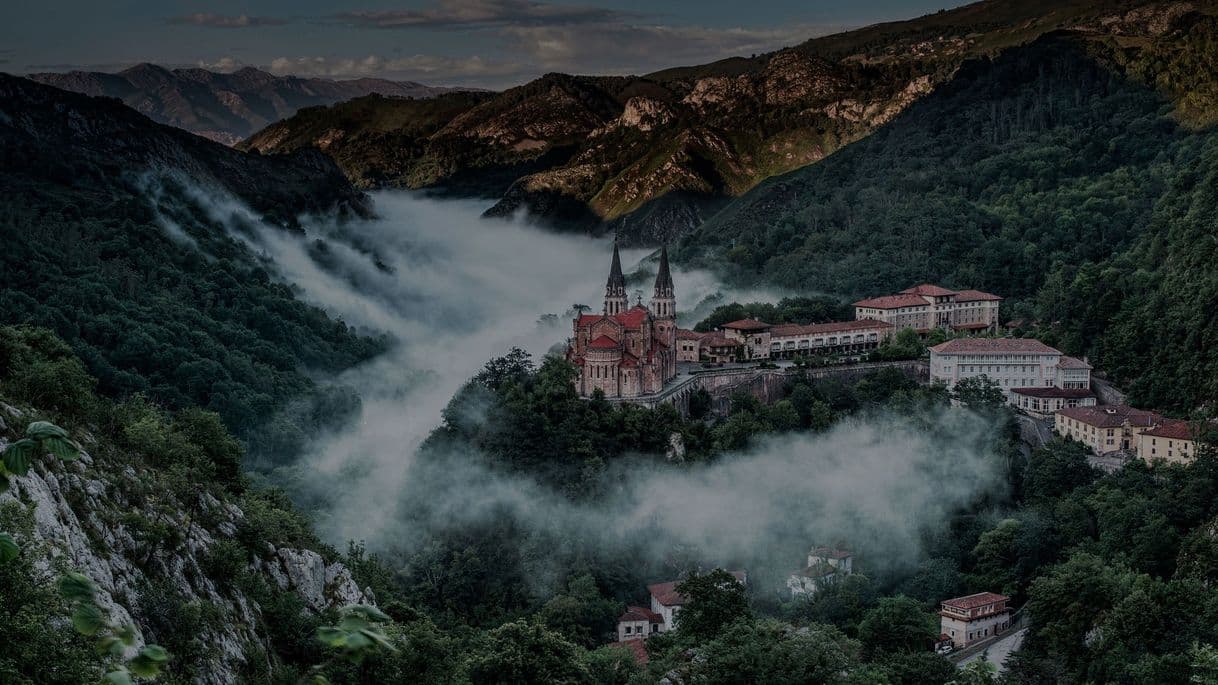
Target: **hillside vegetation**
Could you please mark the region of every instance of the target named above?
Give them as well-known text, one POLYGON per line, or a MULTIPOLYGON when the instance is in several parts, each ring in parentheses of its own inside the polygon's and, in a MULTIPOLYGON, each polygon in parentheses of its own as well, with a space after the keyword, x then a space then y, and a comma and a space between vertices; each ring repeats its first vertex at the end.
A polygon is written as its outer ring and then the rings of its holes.
POLYGON ((1057 29, 1076 28, 1096 39, 1109 39, 1133 46, 1156 40, 1217 7, 1211 0, 1189 3, 1074 0, 1065 3, 986 1, 929 16, 821 38, 770 54, 657 72, 643 77, 595 77, 552 74, 499 94, 448 96, 433 104, 375 97, 326 109, 309 110, 264 129, 243 143, 244 148, 279 153, 316 145, 335 158, 350 178, 364 187, 438 188, 501 199, 489 213, 500 217, 523 210, 567 229, 615 233, 624 241, 643 245, 668 241, 700 224, 730 198, 743 194, 767 178, 816 163, 889 122, 905 108, 949 80, 963 60, 1020 44, 1057 29))
POLYGON ((876 133, 817 165, 769 181, 733 203, 682 242, 682 258, 722 269, 740 282, 765 281, 792 288, 864 296, 892 292, 924 280, 984 289, 1007 296, 1005 318, 1040 321, 1045 336, 1075 354, 1089 354, 1119 382, 1129 385, 1138 401, 1185 412, 1214 399, 1215 346, 1203 343, 1214 323, 1200 319, 1215 291, 1196 258, 1209 253, 1209 243, 1196 229, 1198 208, 1213 200, 1213 186, 1205 184, 1216 136, 1206 123, 1215 111, 1212 47, 1218 24, 1205 17, 1137 49, 1070 33, 1046 37, 1031 45, 965 64, 955 78, 876 133), (1159 86, 1191 79, 1199 83, 1186 96, 1159 86))
POLYGON ((314 388, 309 373, 341 370, 376 353, 382 346, 297 300, 290 286, 274 280, 261 262, 226 235, 222 226, 197 203, 184 203, 174 217, 156 215, 149 201, 150 185, 169 196, 186 196, 186 188, 174 179, 189 178, 194 188, 217 188, 242 198, 264 215, 291 227, 299 213, 333 211, 362 216, 368 212, 366 198, 352 189, 331 161, 315 151, 269 158, 242 153, 149 120, 113 100, 80 96, 22 79, 0 76, 0 192, 6 198, 0 210, 4 249, 0 251, 0 320, 10 324, 25 323, 48 327, 69 343, 99 382, 102 393, 118 398, 141 392, 171 408, 202 407, 218 412, 230 428, 243 434, 275 409, 314 388))

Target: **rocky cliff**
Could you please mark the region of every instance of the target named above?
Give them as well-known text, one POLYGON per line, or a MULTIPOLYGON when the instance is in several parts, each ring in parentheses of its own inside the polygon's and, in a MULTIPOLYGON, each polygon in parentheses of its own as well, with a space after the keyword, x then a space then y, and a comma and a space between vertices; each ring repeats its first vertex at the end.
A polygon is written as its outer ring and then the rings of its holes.
MULTIPOLYGON (((240 673, 261 668, 249 662, 252 654, 273 654, 262 606, 247 588, 263 583, 272 592, 290 593, 300 598, 305 611, 316 614, 348 605, 375 603, 370 591, 361 590, 344 564, 327 560, 315 550, 267 545, 221 575, 214 558, 220 542, 235 544, 247 515, 234 503, 219 500, 200 483, 195 503, 178 498, 172 491, 159 487, 165 476, 137 460, 108 455, 112 448, 84 435, 86 451, 75 462, 63 463, 49 456, 37 460, 26 476, 11 477, 8 490, 0 494, 0 518, 15 535, 25 555, 34 559, 35 582, 50 585, 58 575, 69 570, 82 573, 97 583, 99 604, 115 624, 136 626, 138 647, 146 642, 165 642, 167 636, 156 632, 162 606, 153 604, 155 588, 172 587, 176 606, 206 606, 210 618, 193 638, 200 648, 199 654, 177 654, 179 671, 192 673, 194 682, 223 684, 241 681, 240 673), (175 532, 163 539, 154 539, 149 532, 153 528, 175 532), (242 576, 241 582, 234 582, 234 573, 242 576), (181 659, 192 659, 188 669, 181 659)), ((7 447, 14 432, 7 428, 28 423, 27 411, 0 402, 0 453, 7 447)))
POLYGON ((1202 12, 1214 12, 1213 0, 1188 3, 1145 0, 1116 3, 1099 0, 1012 2, 989 0, 914 20, 876 26, 817 39, 776 53, 663 71, 641 77, 581 77, 553 74, 499 94, 446 99, 443 105, 374 98, 299 114, 253 135, 242 147, 271 154, 320 147, 359 185, 440 188, 497 199, 489 214, 502 217, 524 211, 569 229, 615 233, 627 242, 653 244, 691 230, 729 198, 739 196, 764 180, 816 162, 882 126, 949 79, 966 59, 989 55, 1055 30, 1067 29, 1132 46, 1202 12))

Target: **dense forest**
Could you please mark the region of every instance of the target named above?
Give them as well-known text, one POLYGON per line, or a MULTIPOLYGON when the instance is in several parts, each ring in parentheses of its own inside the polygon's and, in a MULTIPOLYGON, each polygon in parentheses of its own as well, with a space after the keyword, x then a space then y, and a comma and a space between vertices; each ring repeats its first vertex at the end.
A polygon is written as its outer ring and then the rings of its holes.
POLYGON ((1212 175, 1214 135, 1208 127, 1215 105, 1213 75, 1218 22, 1200 17, 1176 36, 1164 37, 1139 51, 1061 34, 963 65, 954 79, 867 138, 816 164, 768 182, 728 207, 682 242, 682 258, 715 266, 744 282, 766 281, 798 290, 872 296, 928 281, 959 288, 978 288, 1007 296, 1005 318, 1040 322, 1042 335, 1074 354, 1090 354, 1142 403, 1186 412, 1215 397, 1216 348, 1203 340, 1213 332, 1214 290, 1202 265, 1212 253, 1213 237, 1204 233, 1205 209, 1215 202, 1212 175))
POLYGON ((241 197, 260 189, 250 202, 267 216, 290 225, 300 211, 346 208, 365 213, 364 201, 323 157, 260 159, 149 121, 114 101, 83 97, 7 76, 0 77, 6 96, 0 110, 8 119, 0 123, 0 191, 5 199, 0 208, 0 322, 48 327, 73 346, 105 395, 121 398, 139 392, 170 408, 202 407, 218 412, 230 428, 245 436, 272 411, 314 390, 313 373, 335 373, 383 350, 383 341, 366 337, 298 300, 291 286, 275 280, 267 266, 226 234, 220 220, 199 202, 174 201, 189 196, 171 169, 192 174, 201 185, 211 181, 241 197), (86 117, 96 125, 80 132, 68 124, 72 116, 86 117), (158 212, 148 199, 158 193, 168 213, 158 212), (124 137, 140 143, 115 148, 114 139, 124 137))

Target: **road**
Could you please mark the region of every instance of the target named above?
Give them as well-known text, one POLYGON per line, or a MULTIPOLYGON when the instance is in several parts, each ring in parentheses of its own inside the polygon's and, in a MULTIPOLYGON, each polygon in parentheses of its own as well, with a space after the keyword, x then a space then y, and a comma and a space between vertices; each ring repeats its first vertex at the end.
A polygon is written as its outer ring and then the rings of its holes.
POLYGON ((962 668, 971 661, 984 657, 996 666, 1000 674, 1006 669, 1004 663, 1009 655, 1018 650, 1021 645, 1027 629, 1023 628, 1013 632, 998 640, 979 653, 971 655, 957 663, 958 668, 962 668))

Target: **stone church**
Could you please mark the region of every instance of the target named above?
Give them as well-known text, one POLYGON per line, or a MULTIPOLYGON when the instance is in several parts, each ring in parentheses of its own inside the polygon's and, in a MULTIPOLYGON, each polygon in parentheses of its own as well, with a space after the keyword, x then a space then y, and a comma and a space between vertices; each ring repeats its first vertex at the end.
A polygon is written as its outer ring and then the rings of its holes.
POLYGON ((676 376, 676 306, 674 289, 666 248, 662 249, 650 309, 639 302, 629 308, 618 248, 615 242, 610 273, 607 282, 602 314, 581 314, 574 322, 574 334, 567 356, 581 371, 576 385, 581 396, 590 397, 598 388, 609 398, 628 398, 657 393, 676 376))

